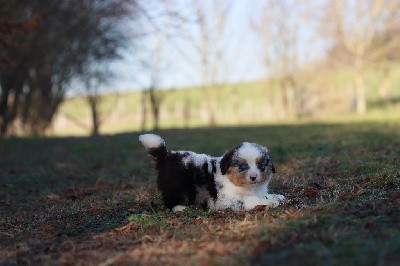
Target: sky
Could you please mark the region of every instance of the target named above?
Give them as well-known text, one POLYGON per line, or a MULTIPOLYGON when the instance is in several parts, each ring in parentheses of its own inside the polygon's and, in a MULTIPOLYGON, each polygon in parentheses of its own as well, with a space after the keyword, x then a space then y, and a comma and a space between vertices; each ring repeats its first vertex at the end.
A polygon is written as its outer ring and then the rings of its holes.
MULTIPOLYGON (((163 50, 156 60, 155 55, 148 55, 141 47, 155 46, 161 37, 150 36, 140 44, 131 45, 125 53, 123 59, 114 63, 116 77, 111 89, 122 92, 127 91, 144 89, 150 85, 151 75, 147 68, 142 66, 139 61, 152 61, 157 60, 162 62, 158 86, 164 88, 175 88, 188 87, 201 84, 199 69, 195 63, 199 59, 191 44, 170 38, 164 39, 163 50)), ((234 82, 257 80, 264 78, 269 74, 263 63, 263 55, 261 42, 259 37, 251 27, 251 21, 257 20, 256 14, 261 10, 263 0, 230 0, 231 7, 225 31, 220 41, 226 54, 223 68, 224 72, 220 78, 220 82, 236 83, 234 82)), ((315 28, 310 25, 300 25, 299 30, 301 31, 299 45, 301 61, 322 57, 324 44, 315 39, 315 28)), ((158 30, 163 36, 167 31, 159 18, 158 1, 153 1, 154 6, 148 9, 149 14, 153 19, 153 23, 158 25, 158 30)), ((287 5, 293 5, 292 13, 296 11, 296 0, 287 0, 287 5)), ((186 29, 188 32, 195 31, 194 25, 189 23, 186 29)), ((184 7, 189 1, 174 1, 184 7)), ((148 29, 155 31, 153 24, 144 25, 148 29)), ((202 5, 207 5, 211 1, 201 1, 202 5)), ((187 17, 191 15, 186 12, 187 17)))

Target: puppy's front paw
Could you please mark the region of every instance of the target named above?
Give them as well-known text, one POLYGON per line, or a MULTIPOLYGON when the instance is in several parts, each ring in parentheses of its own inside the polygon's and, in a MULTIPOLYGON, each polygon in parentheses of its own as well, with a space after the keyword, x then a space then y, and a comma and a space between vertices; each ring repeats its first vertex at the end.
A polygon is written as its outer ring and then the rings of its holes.
POLYGON ((282 195, 276 194, 268 194, 267 193, 266 198, 270 200, 275 200, 279 202, 283 202, 285 199, 286 198, 282 195))
POLYGON ((277 198, 280 202, 283 202, 285 199, 286 198, 282 195, 280 195, 276 194, 277 198))
POLYGON ((285 197, 283 195, 273 194, 267 194, 266 197, 267 200, 270 201, 272 206, 275 207, 276 207, 285 200, 285 197))
POLYGON ((173 207, 172 210, 174 213, 179 212, 181 212, 185 210, 186 208, 186 206, 178 205, 177 205, 173 207))

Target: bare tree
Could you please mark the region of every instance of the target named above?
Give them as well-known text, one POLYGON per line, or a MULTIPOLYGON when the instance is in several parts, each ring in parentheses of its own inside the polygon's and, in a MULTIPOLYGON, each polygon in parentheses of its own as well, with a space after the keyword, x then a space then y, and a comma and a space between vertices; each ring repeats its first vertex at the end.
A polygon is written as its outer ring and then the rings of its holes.
POLYGON ((300 8, 303 2, 291 1, 266 0, 260 10, 259 17, 251 22, 252 27, 260 37, 263 54, 263 60, 269 74, 273 74, 282 93, 282 103, 286 116, 292 117, 298 115, 300 106, 297 106, 298 102, 296 96, 297 90, 301 89, 297 75, 300 69, 299 60, 299 39, 301 19, 303 19, 300 8), (296 9, 292 8, 293 4, 297 5, 296 9))
MULTIPOLYGON (((188 65, 189 72, 195 72, 200 79, 202 89, 206 100, 208 121, 210 125, 216 125, 216 105, 219 95, 219 86, 225 65, 222 63, 225 59, 226 44, 222 42, 226 29, 227 21, 232 4, 230 0, 208 1, 192 0, 187 2, 175 1, 165 1, 163 5, 156 1, 141 2, 140 7, 141 13, 147 22, 146 28, 149 29, 146 34, 161 37, 168 41, 168 45, 167 50, 175 52, 180 59, 188 65)), ((191 106, 190 99, 187 92, 183 105, 183 115, 185 122, 185 126, 189 126, 189 121, 191 117, 191 106)), ((143 93, 143 99, 146 99, 146 94, 151 93, 149 96, 156 107, 160 101, 151 91, 157 91, 153 89, 143 93)), ((155 69, 158 67, 147 65, 148 69, 155 69)), ((153 109, 153 114, 157 113, 157 109, 153 109)), ((144 109, 146 105, 142 105, 144 109)))
POLYGON ((393 0, 356 0, 352 1, 327 1, 325 15, 322 22, 322 32, 328 36, 332 41, 334 46, 343 50, 341 58, 336 58, 348 62, 353 67, 355 74, 354 78, 356 90, 356 95, 355 99, 357 112, 361 114, 365 113, 367 109, 365 84, 364 75, 365 68, 368 64, 380 62, 386 59, 390 53, 400 45, 400 35, 392 35, 392 38, 380 43, 379 45, 375 45, 377 40, 383 35, 398 27, 400 16, 400 2, 393 0))
POLYGON ((152 36, 159 39, 146 40, 146 45, 142 52, 140 61, 141 69, 149 76, 145 86, 147 88, 142 91, 142 130, 145 129, 147 113, 147 105, 149 102, 152 117, 153 119, 153 130, 158 130, 160 122, 160 110, 162 102, 165 98, 165 94, 160 88, 163 77, 169 67, 169 63, 166 60, 165 51, 166 41, 163 36, 152 36))
POLYGON ((152 52, 152 60, 150 60, 150 64, 148 64, 148 68, 150 76, 150 85, 148 89, 153 119, 153 126, 154 131, 159 129, 160 114, 160 109, 164 96, 164 92, 158 90, 161 83, 162 76, 168 66, 165 64, 165 60, 163 54, 165 47, 165 40, 161 39, 162 40, 158 40, 152 52))
MULTIPOLYGON (((181 51, 183 51, 177 43, 175 39, 183 37, 177 33, 182 33, 182 26, 186 19, 180 12, 181 10, 179 5, 173 1, 163 2, 153 1, 148 2, 141 2, 139 7, 141 16, 141 26, 145 33, 145 37, 142 39, 141 54, 139 57, 139 63, 141 70, 148 74, 148 79, 143 86, 145 88, 142 92, 141 102, 142 108, 142 130, 146 128, 147 112, 147 107, 150 106, 151 115, 153 119, 153 129, 159 129, 161 105, 166 95, 166 92, 159 90, 165 76, 171 69, 174 62, 167 61, 167 53, 176 52, 183 58, 189 58, 181 51)), ((186 109, 189 109, 189 104, 186 109)))
POLYGON ((226 43, 222 42, 224 34, 226 34, 226 29, 227 23, 232 6, 232 2, 223 0, 219 1, 206 1, 194 0, 192 6, 193 10, 189 13, 194 15, 194 24, 189 25, 197 30, 190 32, 185 27, 181 28, 186 32, 182 33, 183 38, 190 43, 198 57, 198 60, 192 63, 200 74, 201 85, 206 101, 207 107, 208 121, 209 125, 214 125, 217 123, 216 114, 216 106, 219 98, 220 84, 222 81, 222 77, 225 66, 224 61, 227 48, 226 43))
POLYGON ((88 66, 86 74, 81 77, 81 81, 84 87, 84 94, 89 105, 91 116, 92 125, 91 130, 91 135, 95 136, 99 135, 101 125, 103 121, 100 112, 99 107, 101 103, 102 99, 101 91, 101 87, 109 83, 113 73, 105 66, 88 66))

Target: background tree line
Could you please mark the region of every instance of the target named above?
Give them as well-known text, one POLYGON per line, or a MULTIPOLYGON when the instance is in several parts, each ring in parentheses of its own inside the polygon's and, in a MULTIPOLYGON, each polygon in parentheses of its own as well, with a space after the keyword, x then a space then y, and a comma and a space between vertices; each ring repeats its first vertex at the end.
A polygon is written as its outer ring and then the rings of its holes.
MULTIPOLYGON (((25 133, 41 135, 51 124, 68 91, 82 87, 91 111, 91 134, 98 134, 101 123, 106 120, 98 110, 102 100, 101 87, 107 85, 114 73, 110 62, 120 59, 127 47, 136 47, 128 53, 133 53, 136 59, 136 70, 130 75, 146 77, 141 82, 142 95, 138 101, 140 105, 137 112, 142 129, 146 129, 149 119, 153 120, 153 128, 158 129, 161 119, 166 117, 164 104, 171 93, 159 89, 165 80, 173 75, 188 75, 201 90, 202 110, 196 109, 197 92, 184 89, 177 105, 185 126, 189 126, 200 117, 206 117, 207 125, 214 126, 224 121, 227 112, 232 118, 232 122, 241 120, 239 110, 243 110, 239 85, 234 85, 230 97, 226 96, 227 77, 234 67, 242 67, 244 72, 248 66, 236 60, 234 55, 242 52, 240 42, 235 43, 232 39, 232 27, 233 11, 238 2, 225 0, 155 1, 112 0, 104 1, 89 0, 79 1, 18 1, 4 0, 0 9, 0 125, 2 137, 18 122, 25 133), (232 111, 220 111, 228 99, 232 111), (184 64, 183 68, 175 71, 176 64, 184 64)), ((268 112, 278 119, 295 118, 322 113, 324 109, 335 109, 338 100, 342 104, 348 102, 353 111, 363 114, 367 111, 366 86, 365 76, 373 69, 382 74, 378 86, 380 98, 388 98, 392 72, 400 55, 400 2, 395 0, 303 1, 285 0, 265 0, 248 3, 251 14, 242 23, 254 35, 259 47, 257 60, 264 66, 266 80, 265 87, 256 98, 265 99, 263 112, 268 112), (327 73, 339 72, 343 69, 351 76, 347 85, 330 82, 327 73), (318 45, 324 47, 324 54, 317 59, 312 56, 318 45)))
MULTIPOLYGON (((265 83, 265 92, 272 95, 264 103, 270 107, 262 111, 274 113, 276 118, 290 119, 323 113, 328 109, 337 109, 343 112, 346 108, 337 108, 338 105, 348 105, 350 110, 362 115, 367 111, 366 76, 382 76, 377 80, 379 93, 382 99, 388 98, 391 74, 400 58, 400 1, 391 0, 306 1, 284 0, 265 0, 252 2, 251 14, 246 22, 248 30, 254 33, 261 48, 259 59, 264 65, 268 82, 265 83), (343 69, 352 76, 345 83, 321 82, 321 77, 334 76, 343 69), (324 54, 317 59, 312 55, 318 45, 324 45, 324 54)), ((164 13, 173 14, 169 18, 176 21, 173 34, 167 34, 163 31, 159 32, 160 37, 184 45, 186 54, 191 52, 192 58, 186 63, 198 73, 205 104, 204 109, 207 114, 207 125, 215 126, 220 118, 225 124, 227 120, 224 114, 224 100, 232 104, 231 117, 237 117, 240 103, 235 95, 237 88, 232 90, 232 96, 222 95, 222 89, 226 84, 224 74, 230 71, 230 66, 241 64, 227 54, 232 43, 226 42, 230 33, 226 23, 232 18, 233 1, 195 1, 183 7, 179 6, 179 1, 170 1, 175 4, 164 7, 164 13)), ((190 110, 192 98, 188 89, 184 102, 185 109, 181 117, 186 120, 192 119, 190 115, 195 110, 190 110)), ((157 28, 164 28, 171 23, 154 19, 149 15, 149 19, 152 24, 161 23, 157 28)), ((148 101, 147 106, 157 106, 158 111, 164 100, 148 101)), ((161 77, 166 74, 159 68, 156 76, 161 77)), ((153 117, 157 128, 159 115, 153 117)), ((142 106, 146 109, 146 102, 142 99, 142 106)), ((150 95, 156 90, 150 89, 150 95)), ((164 60, 160 57, 157 62, 164 60)))

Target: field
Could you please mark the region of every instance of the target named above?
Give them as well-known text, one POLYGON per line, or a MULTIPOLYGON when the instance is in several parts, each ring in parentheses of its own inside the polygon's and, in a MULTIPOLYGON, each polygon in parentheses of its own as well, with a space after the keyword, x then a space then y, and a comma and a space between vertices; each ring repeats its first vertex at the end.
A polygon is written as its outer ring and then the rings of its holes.
POLYGON ((399 120, 373 120, 368 122, 304 123, 245 127, 181 129, 159 131, 171 149, 183 149, 218 155, 245 139, 266 145, 270 148, 277 172, 270 186, 272 192, 285 195, 287 201, 279 207, 267 210, 262 208, 248 212, 187 210, 182 213, 170 213, 162 207, 155 185, 155 176, 146 151, 137 141, 138 133, 93 137, 21 138, 0 140, 0 264, 66 264, 127 265, 131 264, 158 265, 164 264, 189 265, 400 265, 400 127, 399 120))
MULTIPOLYGON (((240 125, 274 123, 286 121, 295 117, 285 116, 284 112, 282 88, 278 80, 270 79, 221 85, 217 88, 218 92, 215 96, 217 103, 215 112, 217 124, 221 126, 236 126, 240 125)), ((333 116, 336 121, 338 116, 346 116, 352 112, 352 103, 355 91, 354 84, 354 74, 351 69, 339 69, 335 70, 319 71, 317 76, 314 71, 301 74, 301 88, 296 93, 297 105, 301 107, 297 118, 328 119, 333 116)), ((164 90, 160 90, 162 97, 160 108, 160 125, 162 129, 208 126, 207 104, 208 100, 200 87, 189 87, 164 90), (186 115, 189 121, 185 121, 186 115)), ((127 92, 102 94, 99 106, 99 114, 102 122, 100 132, 104 134, 111 134, 141 130, 141 123, 143 114, 142 97, 141 92, 137 91, 127 92)), ((365 75, 366 97, 369 114, 376 113, 379 120, 384 112, 386 117, 400 111, 400 91, 397 84, 400 84, 400 68, 397 63, 390 66, 390 75, 386 83, 380 66, 367 68, 365 75), (380 90, 383 83, 387 85, 387 97, 380 97, 380 90)), ((91 131, 91 116, 86 97, 79 96, 66 99, 61 105, 50 134, 56 136, 76 135, 75 136, 89 135, 91 131)), ((146 100, 147 114, 147 123, 145 127, 149 131, 153 126, 150 111, 150 102, 146 100)))

